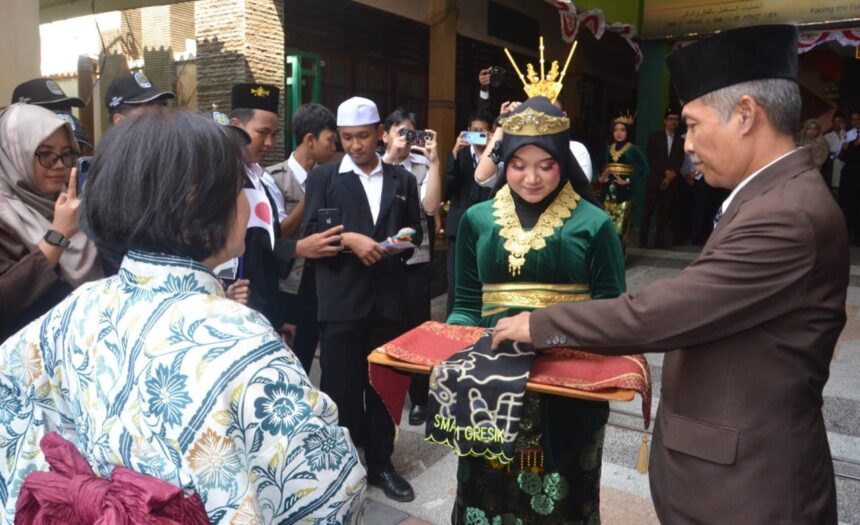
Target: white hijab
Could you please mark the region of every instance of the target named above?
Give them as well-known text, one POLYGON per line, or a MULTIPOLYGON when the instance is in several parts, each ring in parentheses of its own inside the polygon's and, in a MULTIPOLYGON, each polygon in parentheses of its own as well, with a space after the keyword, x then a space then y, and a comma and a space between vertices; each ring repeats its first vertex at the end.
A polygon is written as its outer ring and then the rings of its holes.
MULTIPOLYGON (((53 112, 38 106, 15 103, 0 112, 0 225, 16 234, 32 253, 38 250, 38 244, 51 226, 54 214, 54 205, 58 196, 44 196, 37 191, 34 171, 35 153, 41 143, 58 129, 64 126, 68 133, 71 146, 77 152, 77 143, 69 126, 53 112)), ((59 270, 64 280, 73 287, 101 277, 95 245, 81 231, 70 237, 71 246, 64 251, 59 260, 59 270)))

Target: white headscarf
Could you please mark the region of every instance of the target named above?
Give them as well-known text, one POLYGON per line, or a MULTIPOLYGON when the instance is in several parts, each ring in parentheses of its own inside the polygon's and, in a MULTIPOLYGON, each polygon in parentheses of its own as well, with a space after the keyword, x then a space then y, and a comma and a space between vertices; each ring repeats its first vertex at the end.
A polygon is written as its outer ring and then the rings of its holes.
MULTIPOLYGON (((37 189, 34 171, 35 153, 40 145, 58 129, 64 127, 68 132, 71 147, 77 152, 77 143, 68 124, 52 112, 39 106, 15 103, 0 112, 0 225, 16 234, 31 252, 38 250, 38 244, 51 226, 54 216, 54 205, 58 196, 43 196, 37 189)), ((101 274, 95 246, 81 231, 70 237, 71 246, 62 253, 59 262, 59 269, 64 280, 73 287, 98 278, 101 274)))

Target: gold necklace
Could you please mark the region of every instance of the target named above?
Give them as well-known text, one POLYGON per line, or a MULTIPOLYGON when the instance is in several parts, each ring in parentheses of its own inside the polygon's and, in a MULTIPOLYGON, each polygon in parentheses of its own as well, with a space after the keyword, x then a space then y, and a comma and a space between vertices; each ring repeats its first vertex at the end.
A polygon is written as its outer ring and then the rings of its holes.
POLYGON ((632 147, 632 143, 628 142, 620 149, 616 149, 617 144, 613 144, 609 149, 609 153, 611 158, 614 163, 618 163, 620 158, 632 147))
POLYGON ((514 202, 509 185, 504 186, 498 191, 493 206, 494 210, 495 223, 501 227, 500 236, 505 239, 504 248, 508 253, 509 271, 513 277, 519 275, 525 262, 525 256, 531 250, 540 250, 546 246, 545 239, 553 235, 556 228, 561 227, 565 219, 569 218, 576 207, 580 197, 572 188, 569 182, 565 182, 562 189, 549 206, 540 216, 534 227, 527 231, 522 228, 519 218, 516 213, 514 202))

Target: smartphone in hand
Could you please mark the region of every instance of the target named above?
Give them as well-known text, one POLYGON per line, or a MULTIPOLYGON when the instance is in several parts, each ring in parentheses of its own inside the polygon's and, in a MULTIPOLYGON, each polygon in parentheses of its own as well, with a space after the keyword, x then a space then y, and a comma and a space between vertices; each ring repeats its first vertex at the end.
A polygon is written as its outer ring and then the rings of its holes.
POLYGON ((78 157, 76 165, 77 173, 77 185, 76 190, 78 198, 82 198, 88 174, 93 161, 93 157, 89 156, 78 157))
MULTIPOLYGON (((319 231, 324 231, 334 227, 342 225, 341 210, 334 208, 323 208, 318 210, 317 215, 318 215, 319 231)), ((332 245, 338 246, 342 243, 338 242, 332 245)))

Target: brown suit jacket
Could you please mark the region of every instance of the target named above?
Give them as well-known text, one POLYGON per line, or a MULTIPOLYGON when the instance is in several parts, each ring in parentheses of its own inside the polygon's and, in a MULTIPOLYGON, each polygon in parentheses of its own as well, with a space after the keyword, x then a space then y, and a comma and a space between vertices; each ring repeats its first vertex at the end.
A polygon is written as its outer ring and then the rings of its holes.
POLYGON ((658 515, 662 523, 803 524, 837 523, 834 474, 822 413, 822 394, 836 341, 844 325, 849 262, 844 218, 813 164, 808 150, 795 151, 758 174, 735 197, 699 257, 676 278, 659 281, 639 293, 585 303, 560 305, 534 312, 529 325, 536 347, 569 346, 604 354, 622 354, 634 351, 665 352, 661 396, 651 453, 651 489, 658 515))

